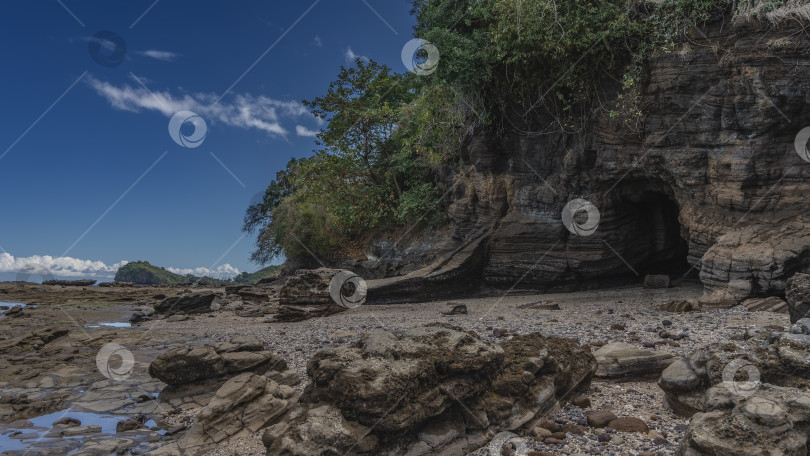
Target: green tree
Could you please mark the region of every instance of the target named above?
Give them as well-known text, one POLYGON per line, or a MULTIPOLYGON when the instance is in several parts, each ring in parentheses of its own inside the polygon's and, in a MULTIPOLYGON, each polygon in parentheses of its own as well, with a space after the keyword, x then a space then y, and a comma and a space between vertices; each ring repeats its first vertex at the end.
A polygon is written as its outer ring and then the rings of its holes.
POLYGON ((331 83, 325 95, 305 102, 313 114, 327 121, 326 127, 317 135, 318 149, 312 157, 291 161, 268 187, 262 202, 248 208, 243 227, 246 232, 258 231, 256 247, 251 259, 259 263, 265 263, 282 253, 290 257, 313 255, 325 261, 357 252, 368 238, 381 230, 403 225, 421 210, 430 210, 427 200, 434 202, 440 194, 435 169, 425 160, 417 159, 423 140, 404 136, 416 131, 406 118, 414 109, 421 109, 415 103, 421 90, 418 79, 412 74, 395 74, 386 66, 373 61, 357 59, 352 67, 342 67, 336 80, 331 83))

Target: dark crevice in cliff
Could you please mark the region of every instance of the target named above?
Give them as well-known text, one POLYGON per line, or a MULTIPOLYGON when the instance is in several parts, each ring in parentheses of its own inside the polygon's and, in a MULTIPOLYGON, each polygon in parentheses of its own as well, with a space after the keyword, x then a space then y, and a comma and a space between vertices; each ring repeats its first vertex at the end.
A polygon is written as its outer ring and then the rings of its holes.
MULTIPOLYGON (((624 260, 638 272, 638 279, 643 278, 647 274, 665 274, 677 278, 682 277, 691 267, 687 260, 689 249, 687 240, 688 234, 679 221, 680 208, 672 195, 671 187, 659 181, 637 180, 621 186, 606 215, 606 229, 614 230, 622 235, 611 241, 624 260)), ((622 265, 615 263, 620 270, 622 265)), ((693 270, 691 275, 697 275, 693 270)))

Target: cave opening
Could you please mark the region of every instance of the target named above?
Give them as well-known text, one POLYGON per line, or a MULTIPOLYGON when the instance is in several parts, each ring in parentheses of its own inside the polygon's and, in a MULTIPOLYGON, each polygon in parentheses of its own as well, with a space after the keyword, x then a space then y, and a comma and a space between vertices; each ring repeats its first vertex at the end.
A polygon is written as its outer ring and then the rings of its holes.
POLYGON ((687 240, 688 234, 679 221, 680 208, 674 198, 665 191, 657 189, 651 190, 645 190, 626 193, 620 204, 619 212, 624 213, 625 226, 632 242, 629 250, 633 252, 631 262, 641 278, 648 274, 669 275, 673 280, 692 279, 698 277, 698 271, 689 264, 688 259, 689 246, 687 240))

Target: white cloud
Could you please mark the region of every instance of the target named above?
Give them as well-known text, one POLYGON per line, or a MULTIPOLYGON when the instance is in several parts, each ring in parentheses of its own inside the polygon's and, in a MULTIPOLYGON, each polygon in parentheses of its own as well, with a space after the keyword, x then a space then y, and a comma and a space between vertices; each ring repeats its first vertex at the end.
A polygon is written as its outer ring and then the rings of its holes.
MULTIPOLYGON (((84 260, 70 257, 56 257, 35 255, 28 257, 15 257, 8 253, 0 253, 0 273, 17 273, 19 280, 32 281, 39 281, 62 277, 101 278, 109 279, 113 277, 119 268, 126 265, 129 261, 122 261, 109 265, 101 261, 84 260), (43 276, 49 276, 43 280, 43 276)), ((205 276, 223 279, 230 278, 240 274, 239 270, 229 264, 225 264, 213 269, 201 267, 197 268, 165 268, 169 271, 181 275, 192 274, 196 276, 205 276)))
POLYGON ((138 51, 137 54, 159 60, 169 62, 173 61, 180 55, 169 51, 153 50, 147 50, 145 51, 138 51))
POLYGON ((0 258, 0 272, 27 274, 33 279, 40 280, 40 276, 44 273, 57 277, 112 277, 121 266, 125 265, 128 261, 123 261, 110 265, 100 261, 83 260, 70 257, 56 257, 35 255, 30 257, 15 257, 8 253, 1 253, 0 258))
POLYGON ((319 35, 316 34, 313 40, 313 41, 312 45, 318 47, 323 47, 322 42, 319 36, 319 35))
POLYGON ((352 47, 348 47, 344 53, 344 56, 346 60, 347 65, 353 65, 356 59, 359 58, 365 61, 369 61, 369 58, 365 56, 356 54, 351 48, 352 47))
POLYGON ((309 129, 304 126, 300 125, 296 125, 296 132, 298 136, 307 137, 313 137, 317 136, 318 132, 319 131, 311 130, 309 129))
POLYGON ((185 276, 185 275, 190 274, 201 277, 204 276, 221 279, 231 278, 240 274, 239 270, 229 264, 224 264, 215 269, 211 269, 202 267, 194 268, 167 268, 167 270, 173 273, 185 276))
POLYGON ((116 109, 134 112, 138 112, 142 109, 158 111, 169 117, 182 110, 192 111, 203 117, 205 121, 210 123, 218 121, 230 126, 247 129, 256 129, 278 137, 286 137, 289 131, 280 124, 283 119, 314 118, 307 108, 301 103, 291 100, 278 100, 263 96, 254 96, 247 94, 231 96, 214 104, 218 97, 211 93, 203 93, 174 95, 168 91, 151 91, 139 86, 134 87, 129 85, 116 86, 108 82, 99 80, 93 77, 87 77, 88 84, 116 109))

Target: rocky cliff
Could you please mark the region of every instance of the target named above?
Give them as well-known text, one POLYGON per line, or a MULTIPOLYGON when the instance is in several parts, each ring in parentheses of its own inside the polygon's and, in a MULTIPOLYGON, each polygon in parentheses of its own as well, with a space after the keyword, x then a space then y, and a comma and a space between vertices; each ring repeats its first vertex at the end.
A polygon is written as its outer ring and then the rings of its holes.
MULTIPOLYGON (((667 273, 675 277, 700 277, 708 293, 720 298, 783 293, 786 279, 795 271, 807 271, 810 258, 810 165, 802 130, 810 124, 810 40, 804 28, 808 21, 796 18, 768 19, 729 17, 696 31, 674 51, 647 62, 641 93, 644 117, 640 128, 632 129, 604 114, 591 119, 582 133, 535 134, 524 131, 479 132, 464 146, 462 170, 452 180, 450 215, 454 229, 441 263, 455 252, 470 254, 454 262, 466 266, 463 280, 498 288, 580 287, 641 278, 648 273, 667 273), (481 248, 458 248, 473 238, 481 248)), ((424 271, 410 274, 420 289, 437 268, 436 264, 424 271)))

